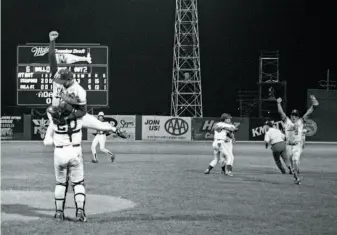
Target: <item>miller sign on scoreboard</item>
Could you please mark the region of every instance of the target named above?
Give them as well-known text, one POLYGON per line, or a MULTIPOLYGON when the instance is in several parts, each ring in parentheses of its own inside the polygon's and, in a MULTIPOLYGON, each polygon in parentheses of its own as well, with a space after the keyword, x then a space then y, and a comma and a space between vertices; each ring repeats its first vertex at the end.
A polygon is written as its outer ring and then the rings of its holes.
MULTIPOLYGON (((88 106, 108 106, 108 88, 109 84, 108 67, 108 48, 104 46, 66 45, 67 46, 56 46, 56 57, 59 69, 63 68, 67 68, 73 73, 76 80, 87 92, 87 102, 88 106)), ((17 47, 17 104, 28 106, 46 106, 51 104, 52 99, 53 79, 50 70, 48 58, 49 50, 49 45, 26 45, 17 47)))

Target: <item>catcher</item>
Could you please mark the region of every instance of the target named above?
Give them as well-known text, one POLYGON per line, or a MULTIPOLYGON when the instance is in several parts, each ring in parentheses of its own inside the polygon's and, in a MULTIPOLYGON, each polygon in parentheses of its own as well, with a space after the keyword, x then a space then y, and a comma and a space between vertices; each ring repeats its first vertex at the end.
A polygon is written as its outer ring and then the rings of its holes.
POLYGON ((82 152, 81 144, 82 138, 82 132, 83 118, 71 119, 64 119, 71 115, 71 110, 65 102, 62 102, 61 108, 50 106, 47 111, 52 120, 48 127, 44 141, 44 145, 50 145, 54 144, 55 148, 54 153, 54 167, 56 180, 55 193, 55 202, 56 210, 54 218, 58 220, 65 220, 64 212, 69 179, 71 182, 73 187, 76 210, 76 219, 81 222, 86 222, 87 220, 85 212, 85 206, 86 196, 84 182, 84 176, 82 152))
MULTIPOLYGON (((86 106, 86 92, 81 85, 74 80, 72 72, 67 69, 62 69, 58 70, 57 60, 55 52, 55 41, 58 37, 59 34, 55 31, 49 33, 50 44, 49 49, 49 58, 50 68, 53 78, 53 93, 52 106, 58 107, 61 102, 64 101, 68 104, 72 105, 73 109, 70 115, 62 118, 66 120, 72 120, 78 118, 83 118, 83 127, 103 131, 108 131, 117 132, 118 130, 110 124, 105 122, 101 122, 91 115, 87 113, 86 106)), ((125 138, 127 137, 119 132, 119 136, 125 138)))

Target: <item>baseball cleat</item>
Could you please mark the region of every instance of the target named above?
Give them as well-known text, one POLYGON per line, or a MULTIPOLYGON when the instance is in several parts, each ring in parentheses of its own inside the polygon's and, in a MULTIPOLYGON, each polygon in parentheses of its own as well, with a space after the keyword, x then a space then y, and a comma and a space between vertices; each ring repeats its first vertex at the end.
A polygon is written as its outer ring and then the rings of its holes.
POLYGON ((76 214, 76 219, 80 222, 86 222, 87 220, 87 219, 83 210, 79 209, 78 210, 76 214))
POLYGON ((300 185, 301 183, 300 179, 298 178, 296 179, 295 180, 295 184, 300 185))
POLYGON ((98 160, 96 159, 92 159, 92 163, 98 163, 98 160))
POLYGON ((230 170, 227 175, 229 176, 233 176, 233 174, 230 170))
POLYGON ((206 174, 210 174, 210 170, 209 169, 205 169, 207 170, 203 173, 206 174))
POLYGON ((59 221, 64 220, 65 219, 64 214, 65 213, 61 211, 57 211, 54 216, 55 219, 59 221))
POLYGON ((114 162, 116 157, 115 154, 112 154, 111 157, 111 162, 114 162))

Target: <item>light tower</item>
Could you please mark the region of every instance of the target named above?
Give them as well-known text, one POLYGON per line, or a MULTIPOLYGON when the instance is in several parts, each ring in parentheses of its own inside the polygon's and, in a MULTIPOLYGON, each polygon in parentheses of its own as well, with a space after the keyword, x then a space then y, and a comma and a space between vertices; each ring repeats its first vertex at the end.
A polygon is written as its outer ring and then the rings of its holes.
POLYGON ((203 117, 202 96, 200 64, 199 37, 198 19, 197 4, 197 0, 176 0, 175 31, 174 42, 173 65, 172 84, 171 107, 171 116, 184 116, 203 117))
POLYGON ((286 110, 287 98, 286 93, 287 93, 286 89, 287 81, 280 81, 279 74, 279 51, 263 51, 260 56, 259 79, 258 85, 259 89, 259 117, 268 117, 279 116, 277 110, 276 99, 281 96, 284 106, 284 110, 286 110))

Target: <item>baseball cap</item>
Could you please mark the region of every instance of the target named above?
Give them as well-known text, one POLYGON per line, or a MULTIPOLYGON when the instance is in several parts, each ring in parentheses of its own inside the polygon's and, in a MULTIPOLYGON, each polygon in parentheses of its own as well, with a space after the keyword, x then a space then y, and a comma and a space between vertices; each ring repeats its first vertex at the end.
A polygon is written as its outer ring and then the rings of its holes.
POLYGON ((229 119, 227 118, 232 118, 230 114, 226 113, 223 113, 220 118, 222 120, 229 119))
POLYGON ((98 116, 104 116, 104 113, 102 111, 98 113, 98 116))
POLYGON ((292 109, 291 115, 299 117, 300 115, 298 110, 294 109, 293 111, 292 109))
POLYGON ((54 82, 58 83, 59 84, 64 84, 67 80, 71 80, 73 77, 73 73, 67 69, 62 69, 58 71, 58 76, 55 76, 54 82))

